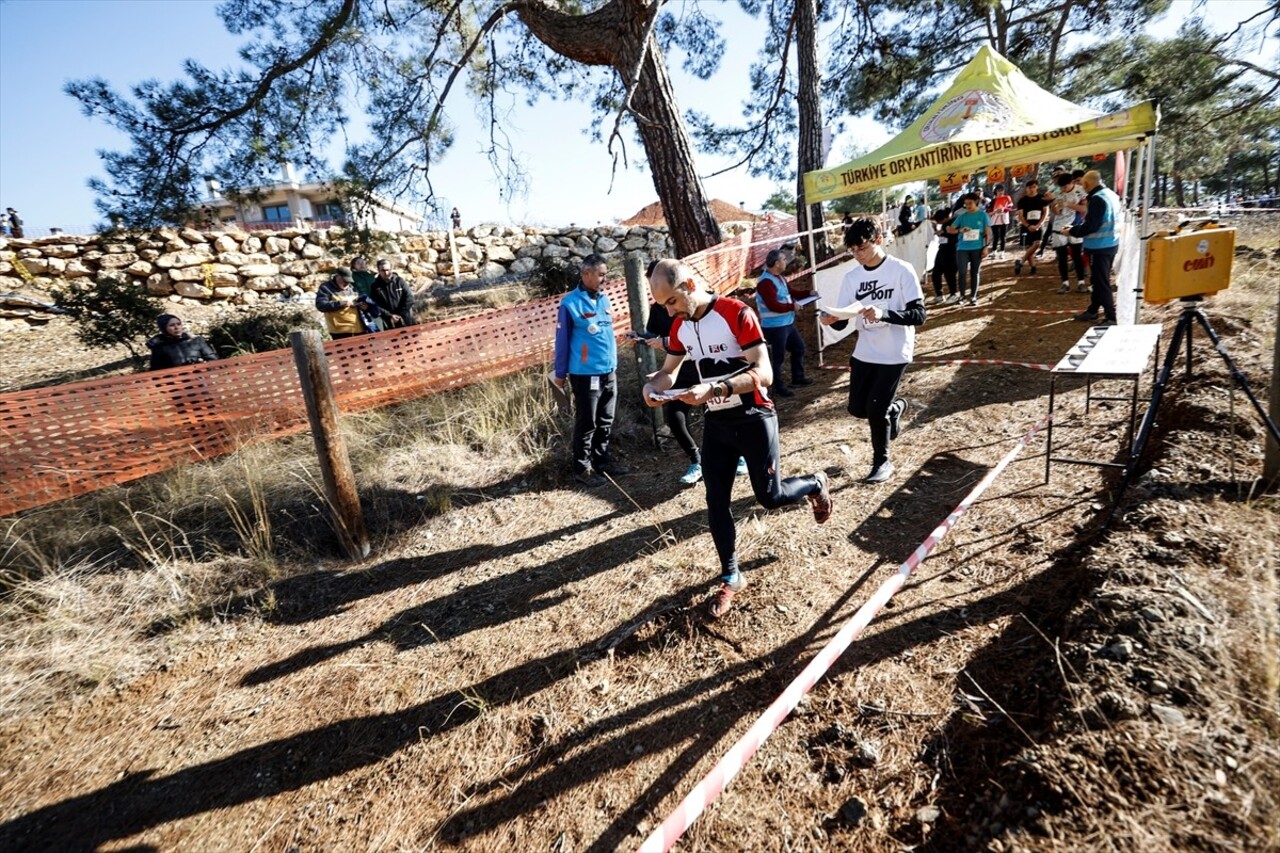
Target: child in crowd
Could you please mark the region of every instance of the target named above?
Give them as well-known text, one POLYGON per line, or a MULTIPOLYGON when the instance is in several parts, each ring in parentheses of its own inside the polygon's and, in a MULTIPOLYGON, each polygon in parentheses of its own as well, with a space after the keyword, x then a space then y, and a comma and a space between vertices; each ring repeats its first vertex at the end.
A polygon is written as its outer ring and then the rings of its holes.
POLYGON ((931 300, 931 304, 954 304, 959 302, 961 297, 957 289, 956 235, 949 232, 948 226, 951 221, 951 212, 944 207, 934 212, 931 218, 939 240, 939 244, 932 271, 932 281, 935 297, 931 300), (942 285, 944 277, 948 288, 948 296, 943 296, 942 285))
POLYGON ((988 206, 991 222, 993 241, 991 248, 993 259, 1004 259, 1007 234, 1010 218, 1014 205, 1012 198, 1006 193, 1004 184, 997 184, 994 188, 994 195, 988 206))
POLYGON ((1068 258, 1074 268, 1078 292, 1089 292, 1091 288, 1086 281, 1082 238, 1072 237, 1067 233, 1072 226, 1083 222, 1087 195, 1073 174, 1064 172, 1055 178, 1059 193, 1053 204, 1053 230, 1051 244, 1055 251, 1061 282, 1058 292, 1063 295, 1071 290, 1068 275, 1068 258))
POLYGON ((980 209, 980 198, 977 193, 967 193, 961 199, 964 205, 964 211, 955 216, 947 229, 949 233, 958 235, 956 246, 956 263, 958 270, 959 288, 962 299, 967 292, 969 305, 977 305, 980 277, 980 268, 983 258, 989 253, 992 240, 991 220, 985 210, 980 209))

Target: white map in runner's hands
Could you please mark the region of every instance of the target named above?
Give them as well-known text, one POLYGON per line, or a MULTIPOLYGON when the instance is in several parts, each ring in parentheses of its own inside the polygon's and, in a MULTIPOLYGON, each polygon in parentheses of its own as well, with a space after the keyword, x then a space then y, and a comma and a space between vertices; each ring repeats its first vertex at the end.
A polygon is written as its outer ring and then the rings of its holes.
POLYGON ((829 315, 844 319, 851 319, 861 314, 865 307, 861 302, 856 302, 843 307, 832 307, 819 305, 818 310, 829 315))

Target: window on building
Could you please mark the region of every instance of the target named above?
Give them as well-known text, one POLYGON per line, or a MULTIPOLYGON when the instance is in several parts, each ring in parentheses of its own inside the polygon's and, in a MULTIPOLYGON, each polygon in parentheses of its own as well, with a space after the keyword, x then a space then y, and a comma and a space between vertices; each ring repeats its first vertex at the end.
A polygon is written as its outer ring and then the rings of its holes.
POLYGON ((292 222, 292 217, 287 203, 282 205, 266 206, 263 207, 263 216, 265 221, 270 222, 292 222))
POLYGON ((327 221, 342 221, 344 218, 344 214, 340 205, 336 202, 330 202, 313 204, 314 218, 318 220, 327 221))

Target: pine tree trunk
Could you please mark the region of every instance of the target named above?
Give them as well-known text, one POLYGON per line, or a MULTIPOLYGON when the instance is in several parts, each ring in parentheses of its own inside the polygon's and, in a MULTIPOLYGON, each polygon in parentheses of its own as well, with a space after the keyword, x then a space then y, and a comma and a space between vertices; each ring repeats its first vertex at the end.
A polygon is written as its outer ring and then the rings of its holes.
MULTIPOLYGON (((710 203, 695 167, 688 131, 678 108, 665 63, 655 38, 651 39, 631 106, 638 115, 637 125, 654 183, 677 255, 683 257, 715 245, 721 241, 720 229, 711 211, 710 203)), ((632 52, 620 46, 620 54, 627 59, 632 52)))
MULTIPOLYGON (((822 226, 823 218, 821 203, 807 204, 804 191, 804 173, 822 169, 822 115, 820 97, 820 80, 816 44, 817 11, 816 0, 796 0, 795 13, 798 73, 798 120, 797 227, 802 232, 822 226)), ((810 262, 815 263, 829 258, 832 254, 824 235, 814 234, 812 242, 814 250, 810 255, 810 262)))
POLYGON ((654 0, 612 0, 589 14, 565 14, 545 0, 525 0, 514 11, 533 36, 559 55, 586 65, 607 65, 616 71, 624 86, 630 82, 648 34, 648 45, 630 106, 677 254, 682 257, 720 243, 720 231, 710 208, 710 204, 694 164, 690 139, 667 72, 665 59, 648 25, 660 7, 654 0))

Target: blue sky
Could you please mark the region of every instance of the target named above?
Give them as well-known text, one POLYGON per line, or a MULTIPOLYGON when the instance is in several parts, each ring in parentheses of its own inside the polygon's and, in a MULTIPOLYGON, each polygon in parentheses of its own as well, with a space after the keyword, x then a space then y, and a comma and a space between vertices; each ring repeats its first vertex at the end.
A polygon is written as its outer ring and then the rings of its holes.
MULTIPOLYGON (((174 79, 181 75, 181 62, 188 56, 216 68, 232 63, 240 40, 225 33, 211 0, 0 0, 0 206, 14 206, 32 230, 57 226, 81 234, 98 219, 85 180, 101 171, 96 150, 122 148, 125 138, 101 122, 82 117, 77 103, 61 92, 65 81, 101 75, 120 90, 147 78, 174 79)), ((527 196, 509 201, 502 198, 481 148, 485 136, 469 102, 455 95, 449 112, 459 131, 456 144, 435 174, 436 190, 447 206, 458 205, 466 223, 485 222, 558 225, 608 223, 625 218, 656 198, 649 175, 634 163, 639 151, 632 135, 627 136, 632 165, 611 179, 612 161, 603 143, 592 142, 582 131, 590 120, 587 106, 541 99, 535 108, 516 107, 508 133, 517 140, 530 177, 527 196)), ((703 8, 722 19, 729 44, 720 72, 710 81, 700 81, 672 68, 679 103, 729 122, 738 119, 747 90, 747 71, 759 41, 759 24, 743 14, 733 0, 703 1, 703 8)), ((709 194, 757 210, 777 185, 738 172, 707 180, 709 194)), ((1261 7, 1261 0, 1213 0, 1211 23, 1222 27, 1261 7)), ((854 136, 864 148, 876 147, 888 137, 863 120, 835 142, 832 164, 854 136)), ((1176 0, 1175 9, 1158 28, 1171 32, 1191 8, 1190 0, 1176 0)), ((728 163, 699 155, 699 170, 710 174, 728 163)))

